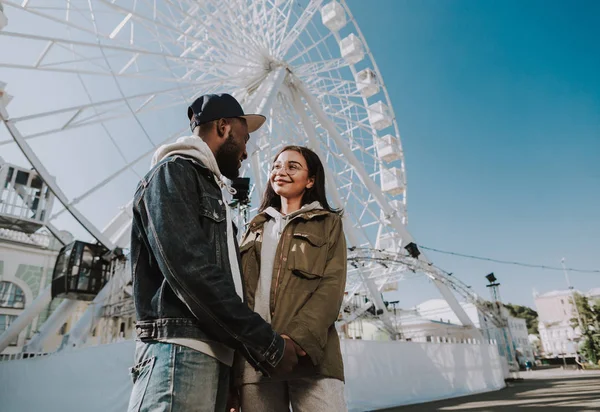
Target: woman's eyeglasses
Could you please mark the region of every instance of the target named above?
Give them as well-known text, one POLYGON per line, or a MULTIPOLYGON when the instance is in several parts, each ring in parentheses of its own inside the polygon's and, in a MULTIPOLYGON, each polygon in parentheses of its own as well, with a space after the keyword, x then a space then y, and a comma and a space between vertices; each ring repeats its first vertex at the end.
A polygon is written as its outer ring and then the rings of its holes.
POLYGON ((283 171, 290 176, 292 176, 296 174, 300 171, 305 170, 307 170, 297 163, 289 163, 286 165, 282 163, 274 163, 271 169, 271 174, 276 174, 282 171, 283 171))

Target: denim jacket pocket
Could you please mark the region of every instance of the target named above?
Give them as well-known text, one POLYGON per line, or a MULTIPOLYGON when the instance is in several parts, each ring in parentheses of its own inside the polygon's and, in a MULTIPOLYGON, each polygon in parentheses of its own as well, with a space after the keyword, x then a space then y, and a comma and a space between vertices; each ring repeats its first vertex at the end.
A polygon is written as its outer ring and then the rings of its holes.
POLYGON ((226 216, 226 210, 223 201, 210 196, 203 196, 201 201, 199 214, 202 216, 208 218, 217 223, 225 222, 226 216))
POLYGON ((130 372, 134 385, 130 399, 128 410, 128 412, 138 412, 142 405, 154 366, 157 357, 152 357, 144 360, 134 366, 135 367, 130 368, 130 372))

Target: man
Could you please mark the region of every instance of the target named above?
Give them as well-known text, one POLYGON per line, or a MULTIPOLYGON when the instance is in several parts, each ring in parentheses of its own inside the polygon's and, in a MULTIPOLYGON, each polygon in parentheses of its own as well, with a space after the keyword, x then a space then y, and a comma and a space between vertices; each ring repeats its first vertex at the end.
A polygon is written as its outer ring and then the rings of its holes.
POLYGON ((265 374, 290 372, 297 362, 296 348, 291 340, 282 338, 257 314, 250 310, 244 301, 239 263, 239 252, 227 206, 221 192, 229 189, 221 179, 221 174, 230 179, 238 176, 242 161, 247 158, 246 145, 250 133, 256 131, 266 121, 263 115, 246 115, 234 97, 223 94, 201 96, 188 108, 188 115, 193 136, 181 138, 175 143, 160 147, 154 155, 152 168, 139 184, 134 197, 131 250, 134 301, 137 315, 136 331, 138 340, 132 373, 134 385, 129 404, 129 411, 225 411, 229 385, 229 373, 234 350, 238 350, 258 370, 265 374))

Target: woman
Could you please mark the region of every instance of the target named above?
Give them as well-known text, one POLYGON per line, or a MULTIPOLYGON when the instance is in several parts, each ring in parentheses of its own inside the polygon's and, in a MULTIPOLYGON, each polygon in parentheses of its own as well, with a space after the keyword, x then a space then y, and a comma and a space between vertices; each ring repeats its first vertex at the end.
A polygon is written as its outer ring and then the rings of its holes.
POLYGON ((241 244, 242 270, 248 304, 287 339, 286 344, 294 344, 300 361, 291 376, 265 378, 246 363, 243 367, 238 367, 236 375, 243 412, 288 411, 290 403, 294 412, 345 411, 343 366, 339 338, 334 325, 343 300, 346 278, 346 246, 340 213, 329 206, 326 198, 324 168, 318 156, 309 148, 297 146, 286 146, 278 153, 272 166, 270 177, 258 215, 252 220, 241 244))

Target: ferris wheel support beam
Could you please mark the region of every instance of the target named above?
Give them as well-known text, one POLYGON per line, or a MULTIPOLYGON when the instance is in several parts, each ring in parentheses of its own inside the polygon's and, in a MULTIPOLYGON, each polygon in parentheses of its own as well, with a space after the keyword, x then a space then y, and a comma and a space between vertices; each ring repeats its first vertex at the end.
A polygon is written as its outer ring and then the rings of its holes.
MULTIPOLYGON (((372 301, 375 305, 377 309, 383 310, 381 317, 384 324, 388 332, 393 337, 396 333, 395 328, 383 301, 381 294, 374 282, 364 271, 359 268, 357 270, 370 295, 372 301)), ((314 150, 321 159, 325 158, 322 152, 316 135, 316 131, 306 112, 299 95, 294 89, 288 88, 292 98, 292 103, 303 124, 305 132, 314 150)), ((324 163, 327 191, 332 197, 335 205, 339 208, 344 204, 342 200, 333 178, 333 174, 329 167, 324 163)), ((352 222, 347 222, 351 224, 345 225, 344 231, 348 239, 351 247, 359 244, 352 222)), ((347 215, 344 215, 344 221, 348 221, 347 215)))
POLYGON ((44 310, 51 301, 51 288, 49 286, 44 290, 34 299, 32 303, 28 304, 26 308, 10 325, 4 332, 0 334, 0 353, 9 346, 11 342, 18 338, 19 334, 44 310))
MULTIPOLYGON (((265 79, 261 87, 257 90, 256 95, 247 106, 246 111, 253 112, 260 114, 264 112, 266 116, 271 108, 286 76, 287 69, 283 67, 279 67, 271 72, 265 79)), ((260 155, 260 141, 265 132, 264 130, 258 132, 254 142, 251 155, 251 166, 255 181, 255 190, 259 196, 264 192, 264 185, 261 178, 260 155)))
MULTIPOLYGON (((412 236, 409 234, 396 211, 391 208, 380 188, 370 177, 365 168, 347 145, 343 138, 337 130, 335 125, 323 111, 318 103, 300 79, 293 77, 293 85, 304 99, 308 106, 322 126, 329 134, 355 171, 358 177, 367 188, 382 210, 393 227, 400 236, 401 247, 405 247, 409 243, 413 241, 412 236)), ((460 321, 465 326, 471 327, 475 336, 482 339, 481 333, 477 330, 472 322, 446 284, 443 282, 438 273, 433 273, 433 279, 434 283, 442 295, 446 300, 460 321)), ((420 260, 430 263, 423 253, 420 260)))
POLYGON ((62 191, 56 182, 55 178, 51 175, 31 148, 15 125, 10 121, 9 116, 4 106, 0 105, 0 118, 5 124, 8 131, 27 159, 50 189, 63 205, 80 224, 99 242, 110 250, 114 250, 114 244, 102 233, 76 208, 70 205, 67 197, 62 191))

